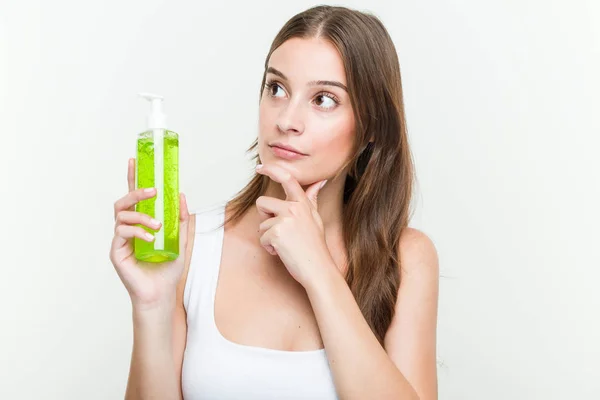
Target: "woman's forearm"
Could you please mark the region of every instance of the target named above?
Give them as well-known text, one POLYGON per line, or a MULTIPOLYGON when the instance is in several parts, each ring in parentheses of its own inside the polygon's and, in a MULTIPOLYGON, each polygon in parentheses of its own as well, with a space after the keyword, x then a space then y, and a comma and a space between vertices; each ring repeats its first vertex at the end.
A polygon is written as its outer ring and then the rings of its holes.
POLYGON ((317 320, 332 372, 339 397, 346 400, 361 399, 395 400, 400 399, 418 399, 417 393, 391 360, 371 330, 363 316, 349 288, 341 275, 334 272, 326 275, 314 286, 306 288, 317 320))
POLYGON ((174 300, 172 304, 165 305, 152 310, 137 310, 134 306, 133 313, 133 329, 134 335, 130 371, 125 400, 142 400, 157 399, 174 400, 182 398, 179 380, 174 369, 173 340, 173 318, 175 311, 174 300))

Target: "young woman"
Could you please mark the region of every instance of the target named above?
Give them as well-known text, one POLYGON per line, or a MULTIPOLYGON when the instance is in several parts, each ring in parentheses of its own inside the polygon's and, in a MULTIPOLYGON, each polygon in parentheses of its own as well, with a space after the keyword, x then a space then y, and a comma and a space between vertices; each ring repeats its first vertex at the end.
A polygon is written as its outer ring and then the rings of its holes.
POLYGON ((130 160, 128 172, 129 193, 115 203, 115 233, 110 257, 132 300, 134 341, 126 399, 410 399, 437 399, 436 332, 438 293, 438 261, 435 248, 427 235, 408 227, 413 179, 413 166, 407 137, 399 63, 393 42, 381 22, 375 16, 342 7, 318 6, 294 16, 279 32, 267 57, 260 92, 258 137, 249 150, 256 150, 257 168, 255 176, 234 198, 214 208, 189 213, 183 193, 180 198, 181 258, 153 269, 133 258, 133 237, 149 240, 140 224, 155 229, 161 227, 148 216, 133 212, 135 203, 155 196, 155 191, 134 190, 134 160, 130 160))

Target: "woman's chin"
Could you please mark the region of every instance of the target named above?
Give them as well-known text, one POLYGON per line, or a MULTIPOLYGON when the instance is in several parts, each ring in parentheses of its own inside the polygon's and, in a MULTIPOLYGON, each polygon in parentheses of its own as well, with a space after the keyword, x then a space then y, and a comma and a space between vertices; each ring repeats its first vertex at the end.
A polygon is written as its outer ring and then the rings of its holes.
POLYGON ((283 159, 269 155, 266 155, 266 157, 260 157, 261 162, 264 164, 272 164, 277 165, 282 168, 289 172, 298 182, 304 189, 308 188, 311 185, 316 182, 314 177, 311 178, 311 174, 307 174, 306 167, 302 167, 302 165, 297 161, 292 161, 283 159))

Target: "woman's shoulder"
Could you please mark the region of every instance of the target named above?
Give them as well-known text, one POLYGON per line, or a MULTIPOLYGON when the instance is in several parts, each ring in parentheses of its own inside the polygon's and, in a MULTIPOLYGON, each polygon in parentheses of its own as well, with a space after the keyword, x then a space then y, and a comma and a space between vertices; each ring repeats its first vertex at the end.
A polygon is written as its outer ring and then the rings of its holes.
POLYGON ((439 273, 439 266, 438 253, 435 245, 432 239, 425 233, 415 228, 409 227, 405 227, 400 236, 398 250, 403 272, 410 273, 426 274, 430 276, 437 276, 439 273))
POLYGON ((224 201, 220 201, 206 205, 195 207, 190 210, 190 215, 194 216, 195 233, 199 234, 212 232, 216 229, 220 228, 222 223, 224 222, 225 208, 228 202, 224 201))
POLYGON ((219 201, 195 207, 190 210, 190 214, 201 215, 216 215, 224 211, 228 201, 219 201))
POLYGON ((211 216, 214 217, 220 216, 224 214, 227 203, 226 201, 220 201, 195 207, 190 210, 190 214, 196 215, 196 218, 209 217, 211 216))

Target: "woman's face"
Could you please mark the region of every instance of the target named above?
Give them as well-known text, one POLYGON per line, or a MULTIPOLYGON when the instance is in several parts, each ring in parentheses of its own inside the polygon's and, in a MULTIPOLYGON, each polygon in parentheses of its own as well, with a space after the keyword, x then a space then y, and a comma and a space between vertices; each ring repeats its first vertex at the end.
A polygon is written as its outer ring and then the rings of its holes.
POLYGON ((330 43, 321 39, 306 39, 294 38, 288 40, 273 52, 269 61, 265 86, 261 99, 259 110, 259 124, 258 147, 260 159, 263 164, 273 163, 281 165, 293 175, 301 185, 308 185, 320 180, 332 177, 344 166, 350 156, 354 138, 354 117, 348 92, 343 88, 347 87, 343 62, 335 47, 330 43), (302 154, 286 152, 277 146, 290 146, 302 154))

